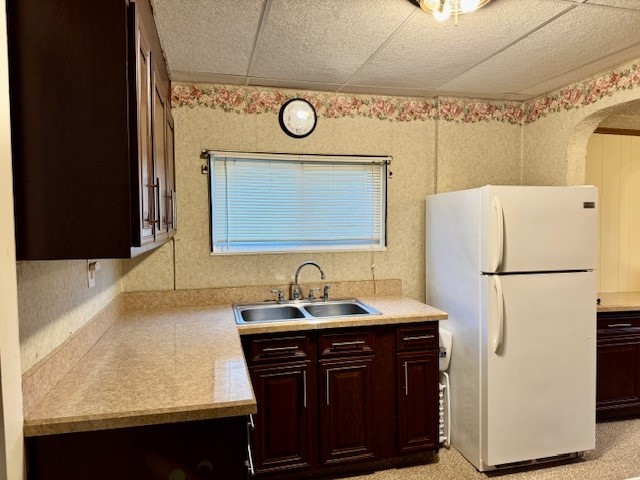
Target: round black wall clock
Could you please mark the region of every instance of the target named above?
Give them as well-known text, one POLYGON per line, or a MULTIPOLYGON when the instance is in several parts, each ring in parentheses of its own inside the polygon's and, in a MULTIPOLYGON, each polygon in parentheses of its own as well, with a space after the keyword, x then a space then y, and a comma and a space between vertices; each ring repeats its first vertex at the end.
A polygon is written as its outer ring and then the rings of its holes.
POLYGON ((311 103, 304 99, 298 98, 293 98, 283 104, 279 112, 279 122, 281 127, 286 134, 294 138, 303 138, 311 134, 315 129, 317 122, 317 115, 315 109, 311 103))

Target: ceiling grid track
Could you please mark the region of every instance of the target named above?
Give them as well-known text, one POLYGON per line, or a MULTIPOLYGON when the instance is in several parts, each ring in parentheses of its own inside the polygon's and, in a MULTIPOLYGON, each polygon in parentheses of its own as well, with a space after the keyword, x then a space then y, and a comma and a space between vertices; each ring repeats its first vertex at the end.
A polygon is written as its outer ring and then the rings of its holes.
POLYGON ((273 0, 266 0, 263 10, 261 18, 260 24, 255 40, 252 55, 248 66, 247 67, 244 84, 245 86, 248 85, 248 81, 251 76, 251 71, 257 57, 268 19, 272 4, 273 0))
POLYGON ((344 87, 355 86, 353 85, 349 85, 350 80, 356 76, 367 64, 369 62, 377 56, 383 49, 402 29, 407 22, 415 15, 423 11, 416 6, 412 13, 407 16, 402 22, 386 39, 350 76, 335 92, 341 92, 344 87))
POLYGON ((490 55, 472 65, 466 70, 457 74, 456 76, 451 78, 436 88, 442 87, 456 78, 465 74, 472 70, 478 66, 503 52, 515 45, 527 37, 546 26, 580 5, 579 3, 570 7, 553 16, 526 33, 490 55))

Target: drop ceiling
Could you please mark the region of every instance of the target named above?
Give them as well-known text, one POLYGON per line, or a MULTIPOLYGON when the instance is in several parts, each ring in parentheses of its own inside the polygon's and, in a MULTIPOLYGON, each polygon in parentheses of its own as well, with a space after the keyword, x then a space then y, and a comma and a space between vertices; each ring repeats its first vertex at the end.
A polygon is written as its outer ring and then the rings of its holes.
POLYGON ((152 0, 154 11, 172 80, 179 82, 206 82, 360 93, 432 97, 453 96, 513 100, 529 99, 606 70, 640 56, 640 0, 496 0, 480 10, 460 16, 458 27, 451 20, 440 23, 409 0, 189 0, 152 0))

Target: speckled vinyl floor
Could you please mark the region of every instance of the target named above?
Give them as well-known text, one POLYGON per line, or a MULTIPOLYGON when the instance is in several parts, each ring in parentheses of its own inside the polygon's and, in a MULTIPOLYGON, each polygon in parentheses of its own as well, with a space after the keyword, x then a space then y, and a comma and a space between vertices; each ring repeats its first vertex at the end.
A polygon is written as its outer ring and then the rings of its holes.
POLYGON ((640 419, 620 421, 597 424, 596 450, 586 454, 584 460, 559 466, 549 466, 542 468, 514 473, 487 476, 476 471, 454 448, 440 450, 439 462, 427 465, 382 471, 371 474, 348 478, 343 480, 484 480, 492 479, 509 480, 624 480, 640 476, 640 419))

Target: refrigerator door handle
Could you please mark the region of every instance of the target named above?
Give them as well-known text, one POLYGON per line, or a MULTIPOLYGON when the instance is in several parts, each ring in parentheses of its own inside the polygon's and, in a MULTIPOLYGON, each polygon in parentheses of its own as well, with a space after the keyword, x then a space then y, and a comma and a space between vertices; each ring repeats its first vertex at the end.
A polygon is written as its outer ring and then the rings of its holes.
POLYGON ((501 199, 496 195, 493 199, 493 205, 496 212, 496 242, 495 255, 492 272, 498 272, 502 265, 504 253, 504 214, 501 199))
POLYGON ((504 333, 504 303, 502 285, 499 276, 494 276, 494 287, 496 291, 497 313, 497 326, 493 341, 493 352, 500 355, 502 349, 504 333))

